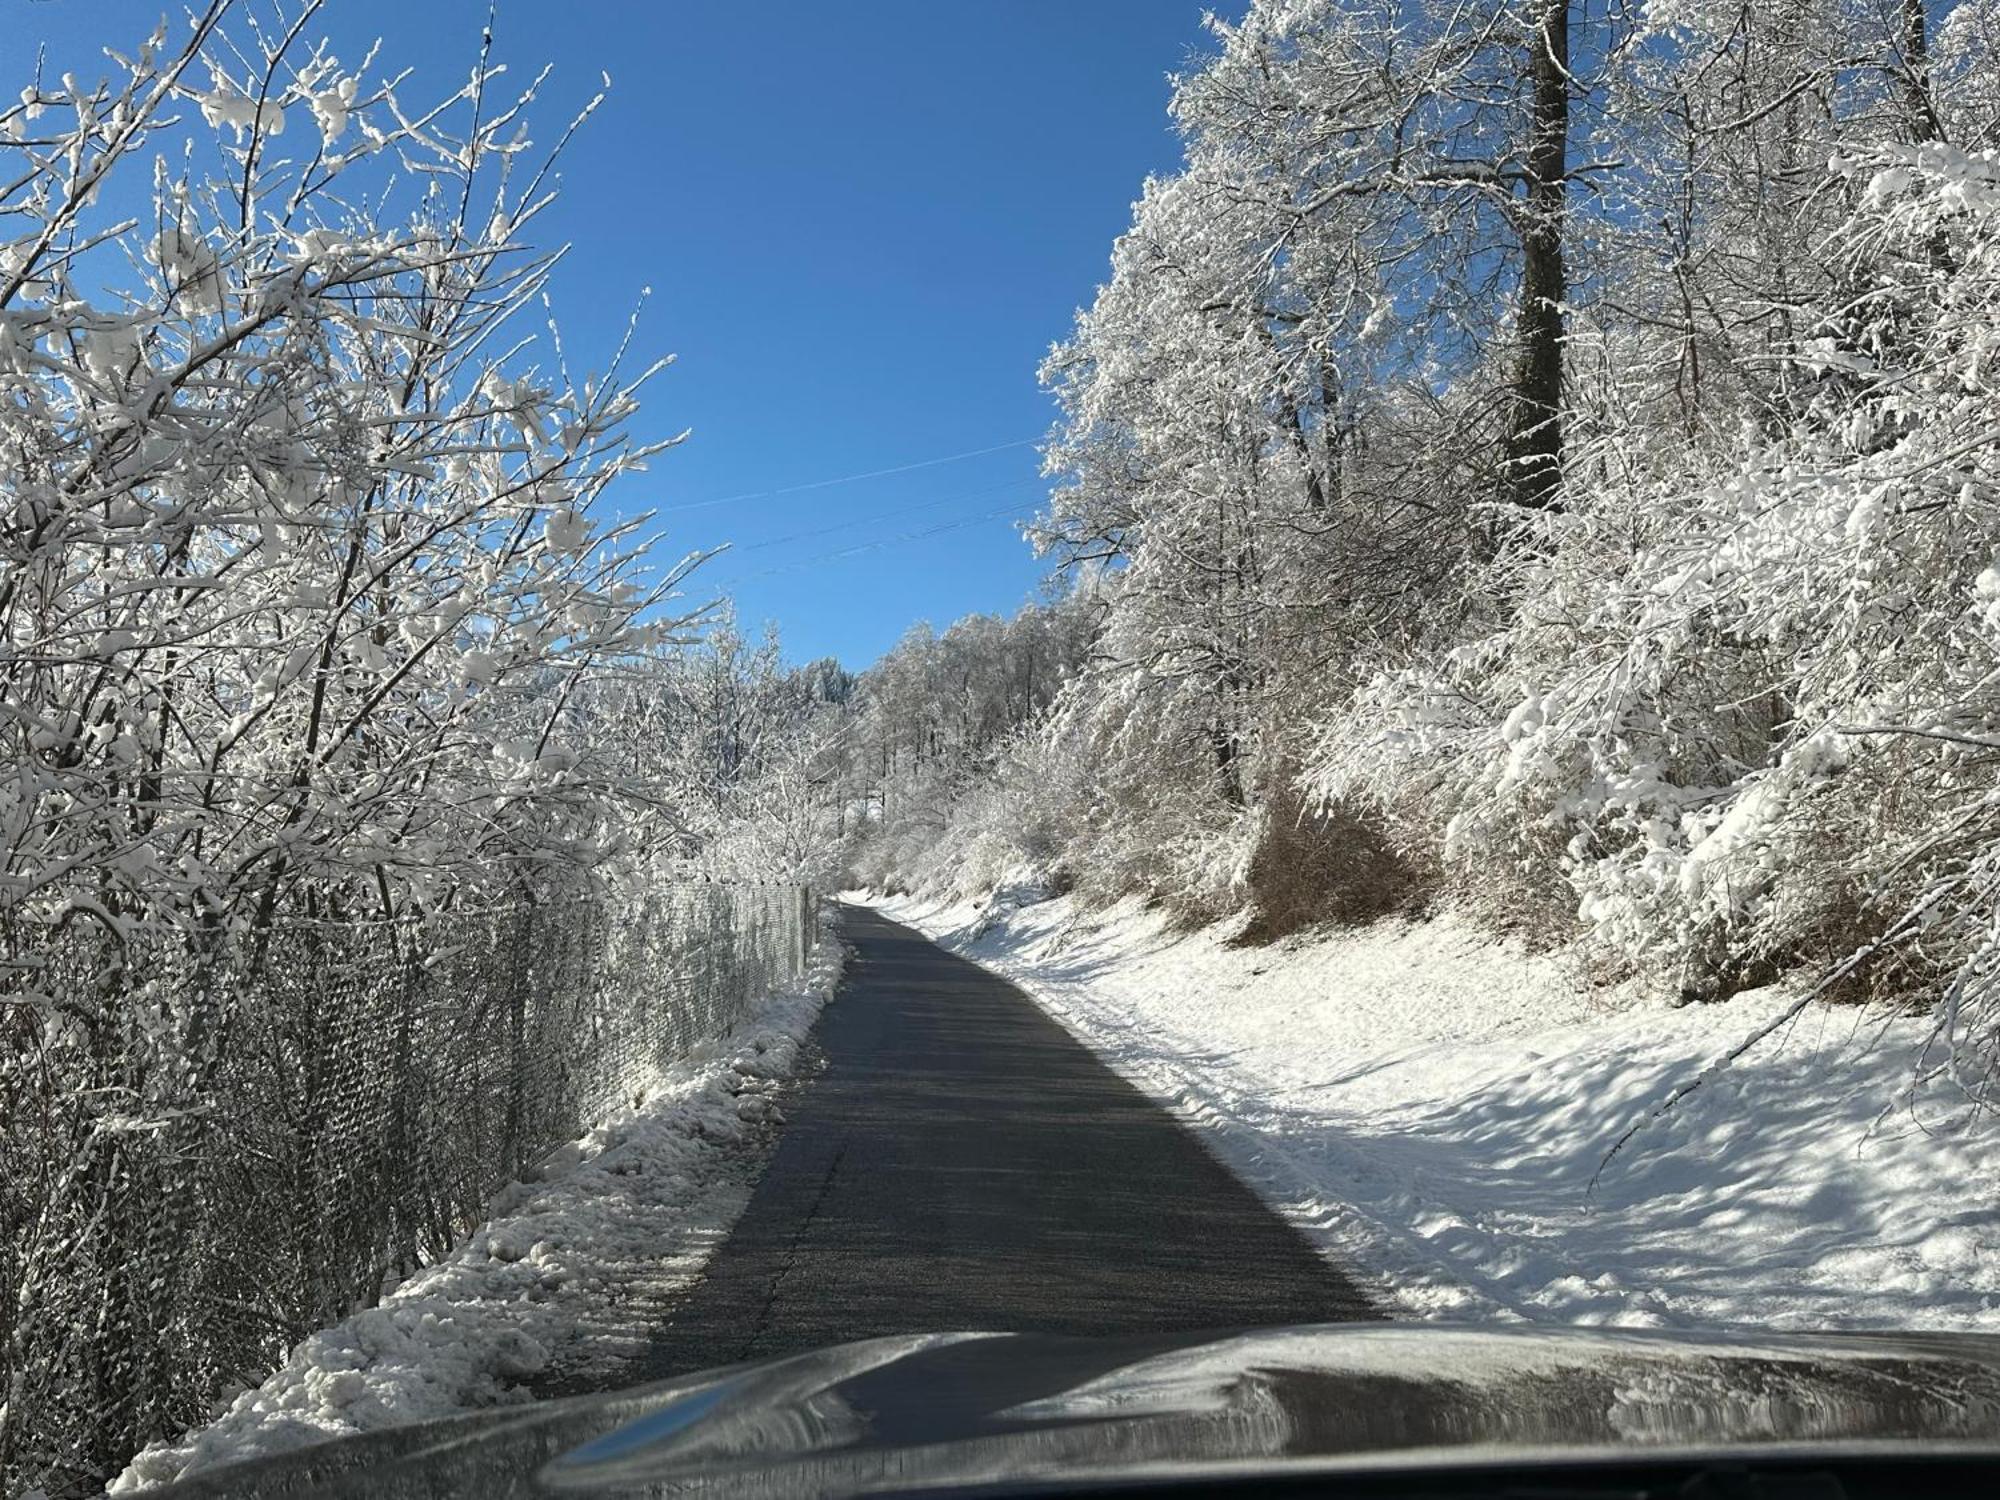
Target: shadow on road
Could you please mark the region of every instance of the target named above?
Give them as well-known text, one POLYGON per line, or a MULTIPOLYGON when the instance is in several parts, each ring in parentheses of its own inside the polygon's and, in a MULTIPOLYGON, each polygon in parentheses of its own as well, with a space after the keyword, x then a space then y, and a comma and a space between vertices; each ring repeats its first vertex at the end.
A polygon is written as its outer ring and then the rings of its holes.
POLYGON ((842 913, 855 958, 816 1032, 825 1070, 791 1108, 791 1121, 769 1169, 728 1242, 628 1378, 647 1379, 881 1334, 964 1329, 1122 1334, 1376 1317, 1365 1296, 1199 1145, 1174 1119, 1115 1074, 1013 985, 864 907, 842 913))

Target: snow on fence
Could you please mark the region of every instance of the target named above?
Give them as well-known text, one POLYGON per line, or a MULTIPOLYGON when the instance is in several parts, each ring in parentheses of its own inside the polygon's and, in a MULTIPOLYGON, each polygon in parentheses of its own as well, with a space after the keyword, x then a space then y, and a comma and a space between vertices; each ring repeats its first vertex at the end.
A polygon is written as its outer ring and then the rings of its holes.
POLYGON ((755 999, 801 973, 816 929, 815 898, 800 886, 671 885, 632 905, 580 899, 378 923, 289 920, 228 943, 150 932, 117 940, 99 924, 76 923, 37 951, 8 953, 0 977, 0 1446, 0 1494, 32 1482, 55 1494, 88 1493, 145 1441, 202 1420, 219 1397, 263 1377, 303 1335, 356 1309, 479 1222, 490 1194, 664 1064, 728 1029, 755 999))

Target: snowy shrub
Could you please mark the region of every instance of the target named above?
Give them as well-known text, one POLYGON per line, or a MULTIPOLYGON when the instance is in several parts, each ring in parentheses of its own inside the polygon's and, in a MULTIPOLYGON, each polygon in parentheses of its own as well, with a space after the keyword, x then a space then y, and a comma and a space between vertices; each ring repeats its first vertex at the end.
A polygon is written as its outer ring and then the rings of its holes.
POLYGON ((1002 748, 991 770, 970 785, 952 803, 940 829, 917 858, 906 882, 915 890, 962 899, 976 898, 1005 887, 1047 888, 1060 880, 1059 863, 1067 841, 1065 821, 1070 809, 1070 769, 1062 742, 1046 734, 1028 733, 1002 748))
POLYGON ((1260 800, 1260 827, 1240 881, 1250 915, 1236 937, 1242 943, 1266 943, 1319 924, 1361 925, 1394 912, 1421 908, 1434 876, 1387 836, 1373 807, 1356 809, 1336 801, 1321 803, 1302 792, 1294 767, 1280 770, 1275 785, 1260 800))
POLYGON ((1419 809, 1446 863, 1471 881, 1489 872, 1567 886, 1578 919, 1603 948, 1640 967, 1666 969, 1691 996, 1726 992, 1772 966, 1808 962, 1899 993, 1942 982, 1948 1028, 1980 1027, 1992 959, 1997 821, 1994 744, 2000 457, 1993 393, 2000 361, 2000 157, 1933 143, 1883 146, 1836 162, 1837 181, 1854 185, 1856 211, 1826 253, 1851 295, 1813 331, 1794 358, 1799 414, 1775 436, 1746 429, 1739 457, 1691 457, 1678 473, 1593 487, 1570 514, 1553 518, 1488 585, 1514 602, 1513 618, 1493 633, 1379 678, 1326 726, 1311 780, 1318 792, 1419 809), (1850 966, 1855 949, 1886 936, 1894 941, 1850 966))
MULTIPOLYGON (((1254 815, 1232 788, 1232 767, 1226 750, 1218 747, 1212 699, 1197 676, 1164 683, 1116 669, 1076 677, 1055 706, 1045 727, 1045 757, 1058 758, 1068 774, 1061 784, 1045 785, 1041 795, 1054 801, 1046 825, 1058 851, 1050 863, 1086 901, 1104 904, 1132 894, 1167 906, 1189 921, 1213 920, 1241 903, 1235 891, 1254 831, 1254 815)), ((1115 634, 1103 649, 1117 651, 1115 634)))

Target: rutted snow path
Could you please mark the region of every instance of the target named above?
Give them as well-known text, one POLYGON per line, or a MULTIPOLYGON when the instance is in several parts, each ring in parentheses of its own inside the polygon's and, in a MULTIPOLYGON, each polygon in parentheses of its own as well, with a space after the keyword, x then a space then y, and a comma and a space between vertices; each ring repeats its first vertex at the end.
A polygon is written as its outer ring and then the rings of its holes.
POLYGON ((1178 936, 1132 906, 1084 919, 1064 900, 984 911, 897 901, 883 909, 1016 980, 1127 1076, 1196 1125, 1222 1158, 1341 1265, 1373 1273, 1385 1301, 1417 1316, 1647 1326, 2000 1328, 2000 1214, 1989 1189, 2000 1129, 1958 1116, 1945 1097, 1904 1096, 1919 1022, 1852 1010, 1815 1010, 1639 1135, 1591 1189, 1605 1147, 1670 1088, 1751 1032, 1785 1002, 1769 990, 1708 1007, 1676 1008, 1591 995, 1556 957, 1526 955, 1450 916, 1259 949, 1229 949, 1213 934, 1178 936))

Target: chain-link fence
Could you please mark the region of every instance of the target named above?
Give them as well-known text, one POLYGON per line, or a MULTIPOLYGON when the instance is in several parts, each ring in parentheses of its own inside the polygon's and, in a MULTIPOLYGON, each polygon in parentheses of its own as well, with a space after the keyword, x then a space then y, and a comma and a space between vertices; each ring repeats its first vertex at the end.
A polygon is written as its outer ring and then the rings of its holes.
POLYGON ((656 1068, 730 1028, 758 997, 800 974, 817 921, 812 894, 797 887, 687 884, 617 908, 586 898, 389 923, 281 922, 229 942, 158 933, 123 939, 84 923, 9 959, 0 979, 0 1494, 38 1483, 55 1495, 91 1492, 143 1443, 203 1420, 220 1394, 259 1381, 303 1335, 375 1300, 387 1282, 439 1254, 482 1218, 487 1198, 538 1153, 581 1132, 656 1068))

